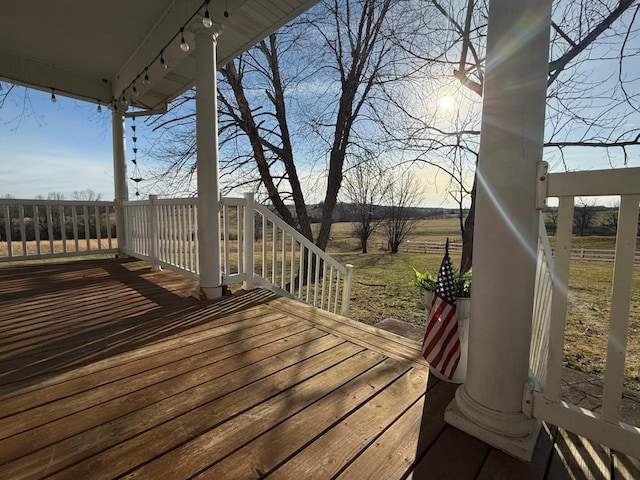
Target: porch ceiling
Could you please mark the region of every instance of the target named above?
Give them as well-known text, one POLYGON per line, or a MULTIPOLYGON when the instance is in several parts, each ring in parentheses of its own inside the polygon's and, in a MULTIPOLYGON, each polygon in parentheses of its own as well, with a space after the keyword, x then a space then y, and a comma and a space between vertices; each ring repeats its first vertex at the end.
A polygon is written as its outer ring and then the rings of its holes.
MULTIPOLYGON (((141 108, 152 109, 161 107, 194 84, 195 73, 194 40, 188 27, 201 20, 205 9, 203 0, 111 0, 107 1, 45 0, 31 0, 6 4, 0 19, 0 79, 35 88, 96 103, 108 104, 123 93, 141 108), (179 29, 186 25, 185 36, 192 48, 187 54, 180 50, 179 29), (160 64, 160 53, 164 48, 164 58, 171 68, 163 69, 160 64), (142 84, 145 67, 148 67, 149 85, 142 84), (133 96, 132 82, 137 78, 138 97, 133 96)), ((313 5, 319 0, 211 0, 209 7, 211 20, 224 26, 218 42, 218 65, 223 65, 313 5), (230 17, 223 17, 226 2, 230 17)))

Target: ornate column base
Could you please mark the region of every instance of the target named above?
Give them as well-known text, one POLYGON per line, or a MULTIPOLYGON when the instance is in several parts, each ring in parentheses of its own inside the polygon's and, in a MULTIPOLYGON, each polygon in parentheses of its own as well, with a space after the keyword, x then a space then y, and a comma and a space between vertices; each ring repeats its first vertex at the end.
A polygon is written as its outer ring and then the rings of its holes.
POLYGON ((536 445, 541 425, 540 420, 533 418, 528 418, 523 412, 511 413, 506 413, 493 410, 475 401, 466 390, 465 385, 461 385, 457 390, 455 397, 448 406, 445 412, 445 421, 451 425, 520 460, 530 462, 536 445))

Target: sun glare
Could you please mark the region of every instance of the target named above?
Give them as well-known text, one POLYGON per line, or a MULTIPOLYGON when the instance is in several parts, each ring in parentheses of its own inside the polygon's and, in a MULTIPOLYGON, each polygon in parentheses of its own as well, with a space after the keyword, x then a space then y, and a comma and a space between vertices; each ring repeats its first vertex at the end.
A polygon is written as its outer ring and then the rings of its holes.
POLYGON ((455 102, 455 101, 454 97, 450 96, 445 96, 441 98, 440 98, 438 103, 439 103, 440 108, 444 110, 448 110, 452 108, 454 106, 455 102))

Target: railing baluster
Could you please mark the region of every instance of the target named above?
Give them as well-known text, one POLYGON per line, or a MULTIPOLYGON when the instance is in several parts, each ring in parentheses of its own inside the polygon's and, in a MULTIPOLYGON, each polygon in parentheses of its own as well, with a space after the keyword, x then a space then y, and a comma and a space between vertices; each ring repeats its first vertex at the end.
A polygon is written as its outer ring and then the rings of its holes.
POLYGON ((24 214, 24 206, 19 204, 19 227, 21 236, 22 252, 22 256, 27 256, 26 230, 24 214))
POLYGON ((339 269, 336 273, 336 291, 333 310, 331 310, 333 313, 337 313, 338 309, 338 304, 339 296, 338 294, 340 286, 340 283, 341 277, 339 269))
POLYGON ((67 238, 66 231, 66 218, 65 209, 64 205, 59 205, 60 216, 60 220, 61 236, 63 253, 67 253, 67 247, 66 243, 67 238))
POLYGON ((36 246, 36 253, 38 256, 41 255, 40 236, 40 229, 39 218, 38 205, 33 205, 33 215, 34 231, 36 246))
POLYGON ((296 250, 295 245, 296 247, 296 241, 292 236, 291 241, 291 254, 290 269, 289 292, 290 294, 294 295, 295 289, 295 268, 296 250))
POLYGON ((229 268, 230 262, 229 241, 230 243, 229 214, 229 207, 226 203, 223 207, 223 220, 222 218, 224 229, 223 227, 224 235, 223 247, 224 251, 224 273, 227 277, 230 273, 229 268))
POLYGON ((46 213, 48 232, 49 244, 50 250, 49 254, 54 254, 54 234, 52 216, 52 209, 51 205, 46 205, 46 213))
POLYGON ((283 228, 282 232, 282 236, 281 257, 281 288, 285 290, 286 284, 285 286, 286 278, 286 234, 283 228))
POLYGON ((261 274, 262 278, 267 278, 267 221, 265 216, 261 214, 262 220, 262 267, 261 274))
POLYGON ((275 223, 272 223, 272 248, 271 271, 271 276, 272 278, 271 283, 275 285, 276 283, 276 257, 277 245, 276 247, 277 239, 277 227, 275 223))
POLYGON ((83 206, 84 224, 85 228, 86 250, 89 251, 91 250, 91 246, 90 241, 91 241, 90 228, 90 224, 88 212, 88 207, 85 203, 83 206))
POLYGON ((619 420, 619 411, 623 390, 625 360, 628 334, 629 316, 633 283, 633 259, 635 254, 640 195, 621 196, 619 209, 614 270, 610 317, 610 327, 607 352, 604 385, 602 416, 603 420, 616 424, 619 420))
MULTIPOLYGON (((330 308, 333 290, 333 281, 334 271, 333 266, 331 266, 329 272, 329 286, 328 291, 327 306, 327 310, 331 309, 330 308)), ((324 283, 323 285, 323 298, 324 296, 324 283)))
POLYGON ((12 232, 10 214, 9 205, 4 205, 4 209, 5 230, 7 245, 8 253, 8 257, 13 257, 12 246, 12 232))
POLYGON ((559 402, 561 373, 564 349, 564 334, 566 322, 567 310, 568 283, 571 241, 573 222, 574 197, 570 196, 559 198, 556 238, 556 254, 554 262, 553 289, 551 309, 549 352, 549 358, 547 370, 547 383, 544 393, 546 398, 554 402, 559 402))
POLYGON ((314 267, 315 272, 314 273, 314 284, 313 305, 314 307, 317 306, 318 291, 319 277, 319 268, 320 258, 316 255, 314 255, 315 266, 314 267))
POLYGON ((299 260, 298 279, 298 296, 301 300, 303 296, 304 274, 304 255, 305 249, 304 245, 300 243, 300 256, 299 260))

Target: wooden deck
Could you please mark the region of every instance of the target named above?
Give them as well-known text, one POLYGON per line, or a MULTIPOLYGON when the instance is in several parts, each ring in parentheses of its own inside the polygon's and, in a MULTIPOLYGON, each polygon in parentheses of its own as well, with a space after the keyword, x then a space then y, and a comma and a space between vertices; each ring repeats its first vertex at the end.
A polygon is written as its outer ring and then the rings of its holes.
POLYGON ((147 263, 131 260, 108 260, 0 268, 0 479, 98 479, 119 478, 176 479, 196 478, 227 479, 263 478, 276 479, 478 479, 637 478, 639 463, 545 425, 531 466, 520 462, 443 423, 443 414, 457 387, 430 378, 417 343, 259 290, 213 302, 199 302, 188 296, 194 284, 171 272, 150 273, 147 263))

